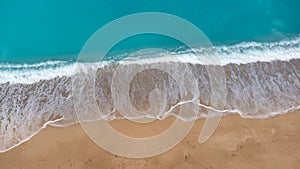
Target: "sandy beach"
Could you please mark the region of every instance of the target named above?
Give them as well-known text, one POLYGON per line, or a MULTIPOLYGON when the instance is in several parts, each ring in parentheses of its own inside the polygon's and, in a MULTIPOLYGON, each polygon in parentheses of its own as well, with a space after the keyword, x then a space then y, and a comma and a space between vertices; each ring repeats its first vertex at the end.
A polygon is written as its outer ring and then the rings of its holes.
MULTIPOLYGON (((203 144, 198 144, 198 138, 204 119, 198 120, 186 138, 174 148, 167 152, 158 156, 142 159, 132 159, 114 155, 102 149, 92 142, 84 132, 80 125, 75 125, 63 128, 49 127, 43 130, 28 141, 9 151, 0 154, 0 168, 3 169, 65 169, 69 168, 74 169, 117 169, 121 168, 170 169, 180 169, 185 168, 194 169, 244 169, 248 168, 279 169, 297 169, 300 165, 300 111, 277 116, 265 120, 251 119, 244 119, 237 115, 232 115, 223 117, 216 131, 210 139, 203 144)), ((116 120, 110 123, 116 129, 125 134, 137 137, 146 137, 150 135, 156 134, 162 131, 171 124, 173 119, 170 118, 163 121, 154 122, 149 128, 146 124, 137 124, 124 120, 116 120)))

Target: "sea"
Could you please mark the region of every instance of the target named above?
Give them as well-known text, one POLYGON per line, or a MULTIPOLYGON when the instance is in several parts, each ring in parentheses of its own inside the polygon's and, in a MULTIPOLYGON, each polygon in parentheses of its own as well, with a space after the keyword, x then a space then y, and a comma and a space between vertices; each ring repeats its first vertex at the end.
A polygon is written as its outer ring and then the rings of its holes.
MULTIPOLYGON (((134 68, 140 69, 144 65, 152 65, 152 69, 141 71, 132 80, 129 86, 131 103, 139 110, 145 110, 151 108, 151 90, 158 88, 167 93, 162 111, 159 115, 151 116, 151 118, 162 119, 169 116, 175 116, 187 121, 191 120, 187 114, 179 114, 172 111, 175 107, 190 101, 205 109, 212 109, 216 112, 227 114, 239 114, 242 118, 265 119, 278 115, 292 112, 300 107, 300 1, 294 0, 246 0, 242 1, 232 0, 227 1, 215 0, 178 0, 170 1, 154 0, 96 1, 47 0, 43 1, 31 0, 11 1, 1 0, 0 5, 0 152, 5 152, 28 140, 48 125, 63 127, 78 123, 78 119, 73 101, 72 80, 75 75, 78 64, 77 59, 86 41, 100 28, 114 20, 132 14, 146 12, 156 12, 170 14, 184 19, 198 27, 210 41, 213 49, 218 58, 219 63, 206 65, 198 58, 207 57, 211 54, 210 49, 194 48, 190 49, 181 42, 175 39, 161 35, 149 34, 133 36, 119 43, 109 51, 100 63, 96 63, 95 92, 94 96, 101 112, 96 119, 109 120, 124 118, 142 118, 131 114, 120 114, 116 109, 112 88, 114 72, 118 69, 124 72, 134 68), (208 68, 216 67, 224 73, 225 104, 219 108, 214 107, 211 102, 212 84, 208 68), (181 98, 181 90, 190 84, 196 84, 196 89, 191 90, 190 95, 195 96, 188 100, 181 98), (173 76, 161 70, 153 69, 157 67, 166 68, 173 76), (195 81, 190 83, 184 80, 192 75, 195 81)), ((207 110, 198 111, 197 118, 207 118, 207 110)), ((87 120, 95 119, 94 115, 87 115, 87 120)))

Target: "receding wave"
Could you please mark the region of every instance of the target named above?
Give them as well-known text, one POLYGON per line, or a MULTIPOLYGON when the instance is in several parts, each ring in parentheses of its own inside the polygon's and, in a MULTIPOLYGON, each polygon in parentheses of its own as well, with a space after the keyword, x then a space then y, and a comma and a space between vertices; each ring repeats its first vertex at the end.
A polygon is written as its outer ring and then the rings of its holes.
MULTIPOLYGON (((172 67, 177 70, 178 75, 187 70, 191 71, 197 81, 198 88, 200 95, 196 103, 201 107, 197 117, 202 118, 207 116, 207 110, 212 109, 224 114, 236 113, 246 118, 266 118, 285 113, 300 108, 300 63, 299 40, 264 44, 260 43, 239 44, 231 47, 217 47, 217 51, 221 53, 221 65, 206 65, 200 64, 195 57, 187 52, 175 52, 176 55, 181 55, 187 59, 176 62, 172 61, 172 57, 164 55, 158 59, 140 59, 144 62, 125 60, 118 64, 109 64, 97 68, 97 77, 95 81, 95 98, 103 114, 102 119, 109 120, 116 118, 124 118, 115 108, 111 88, 113 73, 117 67, 126 69, 134 64, 159 64, 165 67, 172 67), (226 103, 224 109, 219 109, 211 105, 210 98, 211 90, 210 77, 207 71, 207 66, 214 66, 223 68, 226 81, 226 103), (234 59, 234 55, 238 57, 244 57, 244 59, 234 59), (252 58, 251 58, 247 63, 247 57, 252 58)), ((67 62, 46 62, 41 64, 22 66, 4 64, 0 65, 0 119, 0 152, 5 151, 23 142, 28 139, 47 125, 64 126, 78 122, 73 106, 72 79, 74 75, 75 63, 67 62), (5 73, 11 74, 2 78, 5 73), (27 74, 23 72, 31 72, 27 74)), ((140 72, 130 83, 130 98, 133 105, 139 110, 149 109, 149 92, 156 87, 168 89, 167 103, 164 112, 160 117, 179 116, 173 108, 186 103, 180 97, 178 83, 168 74, 156 69, 140 72)), ((180 116, 184 120, 190 120, 184 116, 180 116)), ((90 120, 94 119, 91 115, 90 120)))

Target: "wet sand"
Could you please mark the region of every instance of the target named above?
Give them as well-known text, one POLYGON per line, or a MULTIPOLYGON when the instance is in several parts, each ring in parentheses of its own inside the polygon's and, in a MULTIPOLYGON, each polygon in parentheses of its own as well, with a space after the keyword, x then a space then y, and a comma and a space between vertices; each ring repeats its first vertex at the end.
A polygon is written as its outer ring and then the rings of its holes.
MULTIPOLYGON (((185 168, 194 169, 244 169, 248 168, 279 169, 296 169, 300 167, 300 111, 295 112, 277 116, 265 120, 251 119, 244 119, 237 115, 232 115, 223 117, 216 131, 210 139, 203 144, 198 144, 198 139, 204 120, 197 120, 193 128, 185 139, 174 148, 167 152, 158 156, 142 159, 132 159, 114 155, 102 149, 92 142, 82 129, 80 125, 75 125, 63 128, 49 127, 43 130, 27 142, 4 153, 0 153, 0 169, 56 169, 116 169, 120 168, 171 169, 180 169, 185 168)), ((155 122, 152 124, 134 124, 125 120, 115 120, 110 124, 116 129, 126 134, 137 137, 144 137, 161 132, 171 124, 173 119, 166 119, 168 120, 155 122)))

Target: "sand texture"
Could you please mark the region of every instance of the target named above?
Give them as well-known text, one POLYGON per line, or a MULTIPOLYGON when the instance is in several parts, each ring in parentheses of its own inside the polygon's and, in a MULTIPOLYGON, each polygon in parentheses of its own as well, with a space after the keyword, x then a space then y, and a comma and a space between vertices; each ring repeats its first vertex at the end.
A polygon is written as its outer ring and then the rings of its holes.
MULTIPOLYGON (((186 138, 174 148, 167 152, 158 156, 144 159, 132 159, 114 155, 102 149, 92 142, 82 129, 80 125, 75 125, 63 128, 49 127, 43 130, 27 142, 0 155, 0 169, 107 169, 121 169, 126 168, 139 169, 181 169, 185 168, 192 169, 251 169, 257 168, 268 169, 296 169, 300 168, 300 111, 278 116, 263 120, 253 119, 244 119, 236 115, 232 115, 223 117, 216 131, 210 139, 203 144, 198 144, 198 138, 204 119, 198 120, 186 138)), ((172 119, 166 119, 168 120, 155 122, 152 124, 137 124, 123 120, 115 120, 110 124, 116 129, 128 135, 139 137, 146 137, 161 132, 172 123, 172 119), (147 125, 153 125, 148 128, 147 125)))

